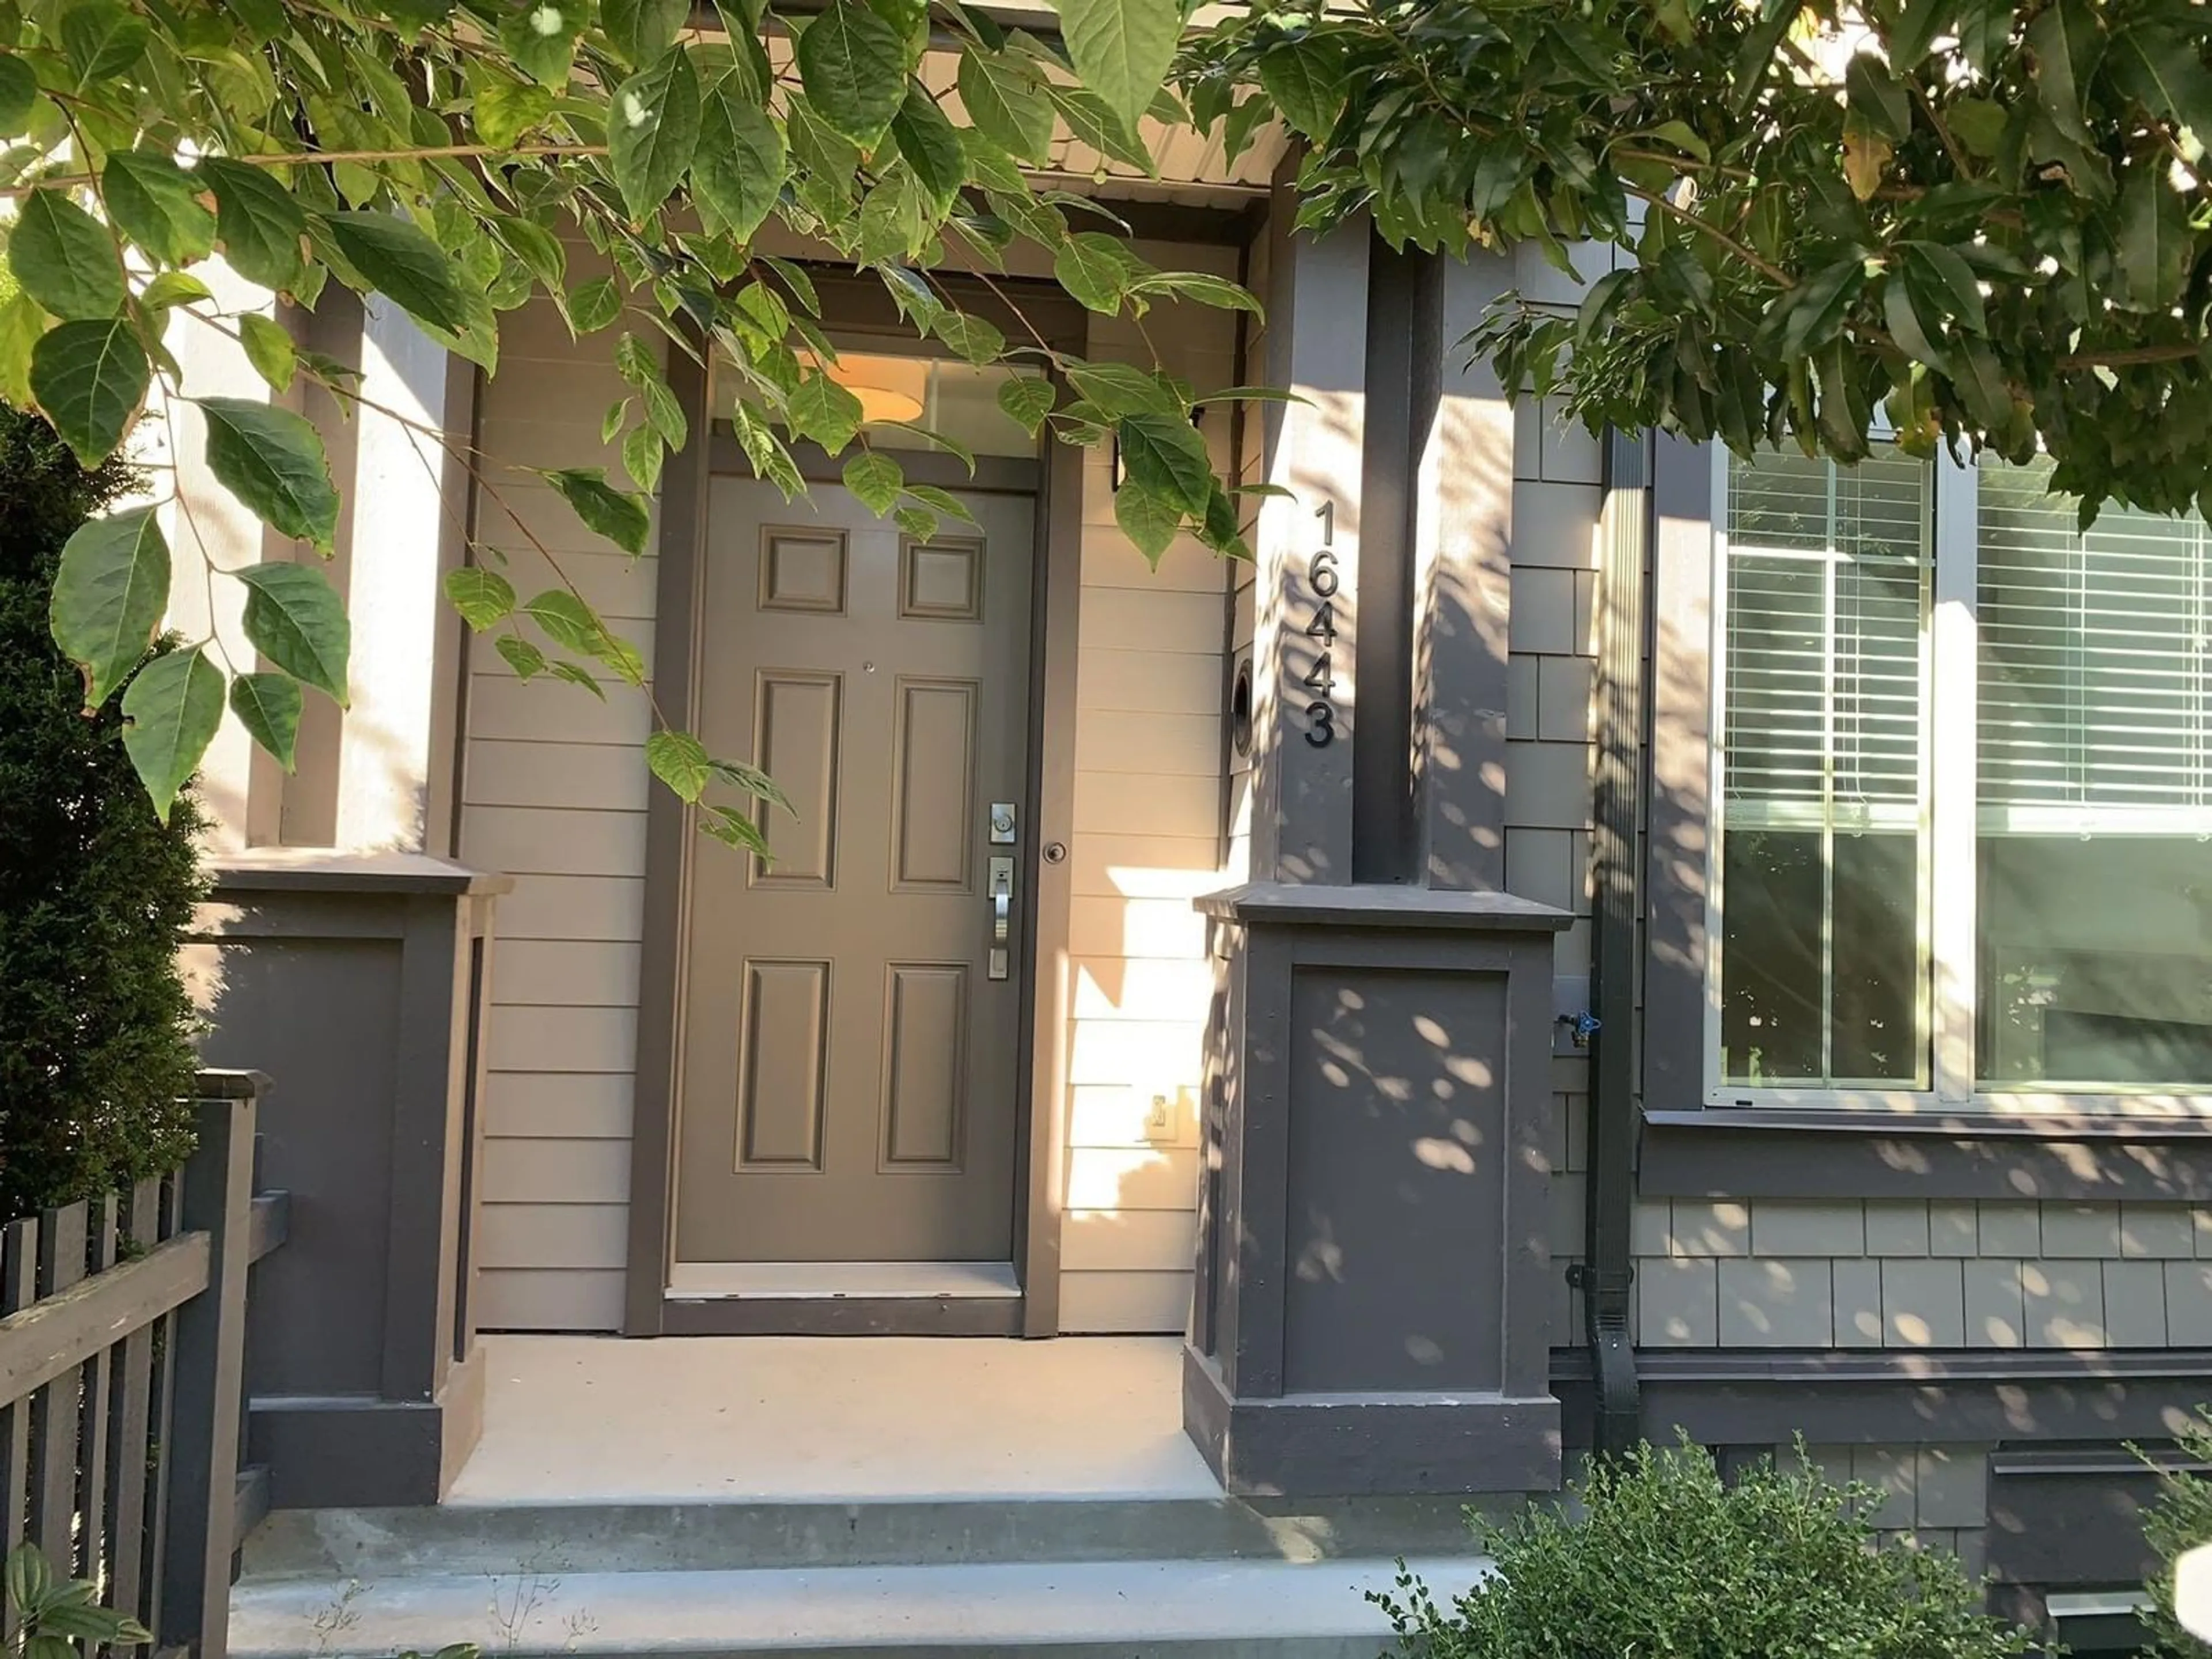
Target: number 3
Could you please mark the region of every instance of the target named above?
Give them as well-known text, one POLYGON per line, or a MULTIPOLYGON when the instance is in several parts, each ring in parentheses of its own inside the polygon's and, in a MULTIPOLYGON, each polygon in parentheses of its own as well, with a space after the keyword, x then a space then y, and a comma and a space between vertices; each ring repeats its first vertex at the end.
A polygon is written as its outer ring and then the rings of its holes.
POLYGON ((1328 746, 1334 737, 1333 708, 1328 702, 1317 700, 1307 705, 1306 712, 1311 724, 1305 735, 1306 741, 1313 747, 1328 746))

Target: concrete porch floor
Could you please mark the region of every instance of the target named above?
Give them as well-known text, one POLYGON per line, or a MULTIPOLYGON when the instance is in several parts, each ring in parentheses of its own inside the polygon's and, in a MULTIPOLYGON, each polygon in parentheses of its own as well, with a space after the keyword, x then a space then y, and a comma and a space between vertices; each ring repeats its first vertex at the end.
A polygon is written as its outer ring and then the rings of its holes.
POLYGON ((630 1340, 611 1337, 499 1336, 484 1339, 487 1382, 483 1435, 447 1500, 456 1506, 730 1502, 866 1502, 969 1499, 1217 1498, 1221 1489, 1181 1429, 1181 1344, 1174 1338, 1073 1337, 1032 1342, 1001 1339, 696 1337, 630 1340))

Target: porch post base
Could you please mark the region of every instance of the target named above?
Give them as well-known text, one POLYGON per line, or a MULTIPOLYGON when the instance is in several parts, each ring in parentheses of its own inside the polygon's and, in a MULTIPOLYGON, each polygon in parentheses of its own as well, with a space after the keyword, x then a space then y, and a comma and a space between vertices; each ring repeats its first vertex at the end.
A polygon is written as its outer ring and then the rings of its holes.
POLYGON ((1487 1394, 1337 1394, 1240 1400, 1231 1397, 1214 1365, 1187 1344, 1182 1353, 1185 1429, 1228 1492, 1239 1497, 1411 1496, 1553 1491, 1561 1483, 1560 1405, 1555 1397, 1515 1398, 1487 1394))
POLYGON ((410 1507, 439 1504, 481 1435, 485 1380, 484 1351, 478 1347, 449 1370, 444 1388, 434 1401, 396 1401, 356 1395, 259 1397, 251 1402, 247 1435, 248 1459, 270 1471, 270 1506, 279 1509, 410 1507))

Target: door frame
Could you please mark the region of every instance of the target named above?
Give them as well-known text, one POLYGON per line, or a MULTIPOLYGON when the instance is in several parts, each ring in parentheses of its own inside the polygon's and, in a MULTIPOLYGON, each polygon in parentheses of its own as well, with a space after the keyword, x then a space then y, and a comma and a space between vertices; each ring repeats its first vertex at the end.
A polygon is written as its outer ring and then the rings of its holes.
MULTIPOLYGON (((693 863, 699 849, 693 811, 663 787, 649 791, 623 1335, 804 1333, 1056 1335, 1065 1183, 1065 1110, 1073 988, 1069 951, 1078 640, 1081 603, 1083 452, 1047 438, 1034 467, 1037 509, 1036 561, 1032 580, 1023 878, 1028 898, 1020 930, 1019 1048, 1015 1062, 1017 1146, 1012 1259, 1020 1289, 1017 1299, 672 1297, 676 1135, 693 863)), ((659 497, 653 678, 662 708, 688 729, 696 723, 705 522, 716 450, 734 443, 712 421, 705 342, 692 333, 690 351, 671 349, 665 377, 687 419, 688 442, 665 465, 659 497)), ((991 283, 946 273, 936 278, 955 303, 1017 337, 1035 327, 1055 350, 1086 353, 1089 315, 1052 284, 1002 278, 991 283), (1018 294, 1019 318, 1002 295, 1018 294)), ((813 270, 825 331, 859 347, 878 339, 910 356, 952 356, 940 343, 916 338, 879 284, 847 270, 813 270)), ((793 451, 810 481, 835 482, 836 467, 820 450, 803 445, 793 451)), ((915 477, 938 470, 916 454, 915 477)))

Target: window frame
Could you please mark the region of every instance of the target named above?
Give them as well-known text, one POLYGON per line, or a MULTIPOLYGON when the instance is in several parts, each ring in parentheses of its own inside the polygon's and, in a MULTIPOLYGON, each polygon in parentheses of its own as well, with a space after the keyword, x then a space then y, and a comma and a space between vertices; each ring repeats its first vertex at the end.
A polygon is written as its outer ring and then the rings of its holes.
MULTIPOLYGON (((1921 817, 1931 880, 1927 919, 1930 1086, 1924 1089, 1814 1086, 1764 1087, 1723 1082, 1719 1075, 1723 740, 1725 734, 1727 450, 1661 437, 1654 454, 1650 568, 1653 586, 1646 792, 1647 848, 1642 1077, 1646 1112, 1805 1115, 1826 1121, 1997 1120, 2058 1126, 2100 1117, 2212 1122, 2212 1088, 2188 1093, 2154 1085, 2084 1090, 1979 1088, 1974 1074, 1978 883, 1944 876, 1977 868, 1978 805, 1974 788, 1929 787, 1921 817)), ((1978 757, 1978 476, 1971 457, 1962 463, 1945 453, 1929 464, 1930 610, 1922 654, 1927 715, 1925 766, 1933 780, 1975 778, 1978 757)))

